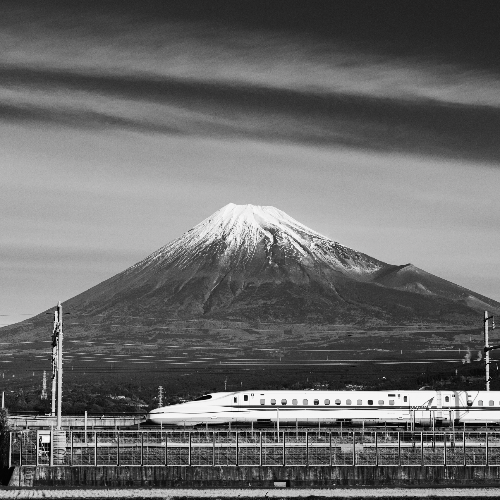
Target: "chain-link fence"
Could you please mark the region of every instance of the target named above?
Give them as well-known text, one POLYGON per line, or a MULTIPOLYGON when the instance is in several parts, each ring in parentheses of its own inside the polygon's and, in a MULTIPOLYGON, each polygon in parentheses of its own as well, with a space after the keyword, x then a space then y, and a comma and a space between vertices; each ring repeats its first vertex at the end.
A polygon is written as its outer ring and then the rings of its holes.
POLYGON ((390 465, 423 466, 463 465, 476 466, 500 465, 500 432, 454 432, 336 431, 181 431, 74 431, 58 432, 57 440, 53 439, 56 431, 42 430, 25 430, 10 432, 10 465, 127 466, 298 466, 377 466, 390 465))

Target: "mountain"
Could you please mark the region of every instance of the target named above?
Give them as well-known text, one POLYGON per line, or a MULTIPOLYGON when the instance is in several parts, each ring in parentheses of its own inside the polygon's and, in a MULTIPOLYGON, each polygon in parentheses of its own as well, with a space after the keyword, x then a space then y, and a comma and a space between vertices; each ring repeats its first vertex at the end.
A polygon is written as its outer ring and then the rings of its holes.
POLYGON ((274 207, 228 204, 172 242, 161 248, 137 264, 64 303, 65 308, 75 314, 96 317, 147 317, 156 322, 174 318, 186 319, 199 318, 250 321, 254 320, 296 323, 327 323, 398 324, 414 321, 449 324, 470 324, 477 322, 478 312, 484 309, 500 310, 499 303, 419 269, 411 264, 397 266, 388 264, 335 242, 310 229, 274 207))

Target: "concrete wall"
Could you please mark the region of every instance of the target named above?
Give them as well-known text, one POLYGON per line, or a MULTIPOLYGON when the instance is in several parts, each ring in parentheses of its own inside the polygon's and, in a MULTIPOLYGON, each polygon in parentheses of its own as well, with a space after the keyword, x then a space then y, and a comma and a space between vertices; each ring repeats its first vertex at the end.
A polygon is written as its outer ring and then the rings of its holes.
POLYGON ((29 488, 52 487, 70 488, 75 487, 160 487, 205 488, 210 487, 253 488, 274 488, 274 481, 287 481, 290 487, 298 487, 373 486, 486 486, 491 485, 500 486, 500 466, 484 467, 465 467, 461 466, 437 467, 380 466, 332 467, 299 466, 283 467, 160 467, 145 466, 143 467, 111 466, 89 467, 67 466, 48 467, 16 466, 8 486, 29 488))

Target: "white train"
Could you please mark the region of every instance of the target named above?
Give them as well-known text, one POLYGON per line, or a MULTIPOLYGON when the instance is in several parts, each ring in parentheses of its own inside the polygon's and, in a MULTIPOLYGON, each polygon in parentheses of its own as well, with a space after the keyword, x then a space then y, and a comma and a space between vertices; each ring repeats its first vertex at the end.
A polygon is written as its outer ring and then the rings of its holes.
POLYGON ((151 423, 177 426, 192 426, 204 424, 251 423, 273 423, 287 425, 307 425, 353 423, 379 424, 410 423, 418 425, 430 425, 434 423, 443 425, 492 423, 500 425, 500 391, 444 391, 426 390, 411 391, 405 390, 383 391, 319 391, 305 390, 299 391, 287 390, 265 391, 250 390, 246 391, 213 393, 203 396, 193 401, 168 406, 152 410, 148 415, 148 419, 151 423))

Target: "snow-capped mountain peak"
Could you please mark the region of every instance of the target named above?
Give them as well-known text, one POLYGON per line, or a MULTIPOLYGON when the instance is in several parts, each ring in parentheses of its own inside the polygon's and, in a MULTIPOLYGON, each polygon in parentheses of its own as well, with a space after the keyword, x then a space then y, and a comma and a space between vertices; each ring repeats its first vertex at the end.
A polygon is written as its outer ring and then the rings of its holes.
POLYGON ((380 269, 385 264, 341 245, 300 223, 282 211, 272 206, 240 205, 229 203, 169 244, 161 248, 138 265, 149 265, 154 262, 175 264, 179 269, 204 267, 207 263, 223 268, 242 269, 249 265, 256 266, 258 260, 262 260, 262 266, 278 267, 292 262, 311 268, 325 265, 346 273, 372 273, 380 269))

